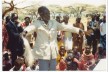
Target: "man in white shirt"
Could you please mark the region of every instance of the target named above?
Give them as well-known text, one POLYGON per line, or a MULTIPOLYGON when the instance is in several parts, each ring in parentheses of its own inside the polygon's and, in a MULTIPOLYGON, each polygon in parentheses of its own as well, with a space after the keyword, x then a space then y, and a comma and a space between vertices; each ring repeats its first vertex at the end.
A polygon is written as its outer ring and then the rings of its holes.
POLYGON ((103 21, 100 25, 100 32, 101 36, 100 41, 103 46, 103 48, 107 49, 106 48, 106 16, 104 16, 103 19, 103 21))
POLYGON ((50 20, 50 11, 48 10, 49 9, 43 6, 42 6, 38 8, 38 12, 41 18, 41 20, 37 20, 32 24, 34 25, 31 25, 26 28, 25 27, 24 34, 25 32, 27 36, 28 35, 33 32, 36 31, 37 35, 37 36, 34 48, 33 47, 33 51, 35 58, 38 58, 39 60, 39 70, 41 71, 56 70, 56 59, 58 54, 57 37, 57 32, 58 30, 65 31, 69 31, 75 33, 83 34, 83 31, 81 29, 71 26, 59 24, 56 20, 50 20))
MULTIPOLYGON (((67 51, 70 50, 72 50, 73 43, 72 38, 72 33, 67 31, 65 31, 64 34, 64 41, 65 47, 67 51)), ((69 18, 69 16, 68 15, 64 15, 63 18, 64 23, 62 24, 67 25, 73 25, 68 22, 69 18)))

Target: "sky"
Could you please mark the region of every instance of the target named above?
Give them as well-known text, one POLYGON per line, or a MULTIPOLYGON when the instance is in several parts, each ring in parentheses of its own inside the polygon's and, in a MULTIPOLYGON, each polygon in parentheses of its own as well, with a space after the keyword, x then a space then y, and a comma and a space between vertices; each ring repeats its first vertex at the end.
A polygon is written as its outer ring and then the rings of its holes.
POLYGON ((92 4, 97 6, 103 4, 107 3, 106 2, 106 0, 43 0, 43 4, 42 2, 43 5, 55 4, 63 6, 70 5, 76 3, 81 3, 88 4, 92 4))
MULTIPOLYGON (((97 6, 101 5, 106 4, 106 0, 16 0, 13 2, 18 3, 22 1, 24 1, 24 3, 21 3, 16 6, 18 7, 22 7, 26 6, 31 5, 34 3, 35 4, 36 3, 40 3, 38 4, 46 6, 49 5, 54 5, 67 6, 77 3, 89 4, 97 6)), ((7 1, 9 2, 11 0, 4 0, 7 1)), ((3 1, 3 0, 2 0, 2 1, 3 1)))

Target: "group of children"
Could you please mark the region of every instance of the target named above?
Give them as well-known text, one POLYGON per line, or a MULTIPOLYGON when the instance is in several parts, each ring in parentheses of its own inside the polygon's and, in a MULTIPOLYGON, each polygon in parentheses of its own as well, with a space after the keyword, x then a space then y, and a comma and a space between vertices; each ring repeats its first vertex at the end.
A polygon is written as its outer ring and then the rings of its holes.
MULTIPOLYGON (((57 70, 61 71, 70 70, 93 70, 93 69, 96 65, 98 61, 99 63, 99 58, 100 54, 99 56, 99 50, 96 55, 93 55, 92 52, 92 48, 88 45, 87 44, 83 50, 83 52, 81 55, 78 51, 78 50, 77 46, 71 50, 67 51, 65 50, 65 46, 60 46, 59 55, 57 59, 57 68, 56 66, 57 70)), ((97 47, 100 48, 100 46, 97 47)))

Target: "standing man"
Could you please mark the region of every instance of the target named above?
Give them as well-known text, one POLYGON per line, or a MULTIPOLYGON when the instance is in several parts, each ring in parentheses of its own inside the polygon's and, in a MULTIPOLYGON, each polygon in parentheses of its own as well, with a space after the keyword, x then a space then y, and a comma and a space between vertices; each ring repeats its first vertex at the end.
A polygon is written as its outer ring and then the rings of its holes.
MULTIPOLYGON (((83 41, 83 36, 82 36, 79 34, 73 33, 73 47, 76 46, 78 46, 78 51, 82 54, 83 41)), ((78 28, 82 28, 80 29, 84 30, 84 26, 82 22, 81 24, 81 18, 77 17, 79 18, 76 18, 76 22, 73 26, 77 27, 78 28)))
MULTIPOLYGON (((72 50, 73 44, 72 37, 72 33, 70 32, 65 31, 63 34, 64 34, 64 40, 65 48, 68 52, 68 50, 72 50)), ((69 20, 69 16, 68 15, 64 15, 63 18, 64 23, 62 24, 67 25, 73 25, 68 22, 69 20)))
POLYGON ((61 18, 60 16, 56 16, 56 21, 60 23, 61 23, 60 17, 61 18))
POLYGON ((83 34, 82 30, 81 30, 78 28, 66 25, 59 24, 58 22, 54 20, 50 20, 50 13, 49 9, 44 6, 42 6, 38 8, 38 12, 41 18, 41 20, 36 20, 33 24, 33 25, 28 26, 24 31, 24 35, 26 32, 26 35, 30 34, 32 32, 36 31, 37 35, 36 41, 35 43, 35 47, 33 49, 34 56, 39 59, 39 70, 41 71, 56 70, 56 64, 57 66, 56 61, 56 60, 58 53, 57 38, 57 31, 60 30, 64 31, 68 31, 76 33, 83 34))
POLYGON ((103 46, 104 49, 102 50, 106 50, 106 16, 104 14, 103 19, 103 21, 100 25, 100 32, 101 36, 100 37, 100 41, 103 46))
POLYGON ((23 54, 23 50, 24 52, 23 47, 23 41, 21 37, 20 38, 20 33, 24 30, 20 27, 18 27, 18 20, 17 22, 18 18, 18 15, 16 13, 12 13, 11 16, 10 20, 7 24, 6 27, 8 32, 9 38, 9 40, 7 46, 10 50, 12 55, 12 66, 14 66, 14 63, 17 58, 17 56, 20 56, 20 58, 23 54))
POLYGON ((91 35, 86 37, 87 39, 87 44, 91 46, 93 48, 92 52, 94 56, 97 50, 97 45, 99 41, 100 36, 99 25, 98 21, 96 21, 96 15, 93 15, 92 18, 93 19, 89 22, 88 27, 88 31, 90 29, 94 32, 90 34, 91 35))

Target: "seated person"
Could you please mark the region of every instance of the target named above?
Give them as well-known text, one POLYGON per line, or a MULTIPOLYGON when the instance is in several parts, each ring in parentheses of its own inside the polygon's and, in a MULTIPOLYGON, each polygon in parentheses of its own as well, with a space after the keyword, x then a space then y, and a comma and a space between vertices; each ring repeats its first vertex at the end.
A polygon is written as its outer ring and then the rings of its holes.
POLYGON ((74 58, 78 59, 79 60, 81 56, 80 52, 78 52, 78 47, 76 46, 74 46, 73 50, 73 54, 74 58))
POLYGON ((84 50, 79 63, 79 69, 82 70, 91 70, 95 65, 95 61, 93 53, 92 55, 92 50, 90 46, 87 45, 85 49, 86 50, 84 50))
POLYGON ((66 58, 66 62, 67 68, 66 70, 78 70, 78 66, 77 62, 74 61, 74 57, 72 53, 73 52, 68 52, 68 54, 66 58))
POLYGON ((59 56, 57 58, 57 62, 58 62, 57 66, 57 70, 65 70, 66 68, 65 58, 66 56, 66 51, 64 46, 61 46, 59 52, 59 56))

